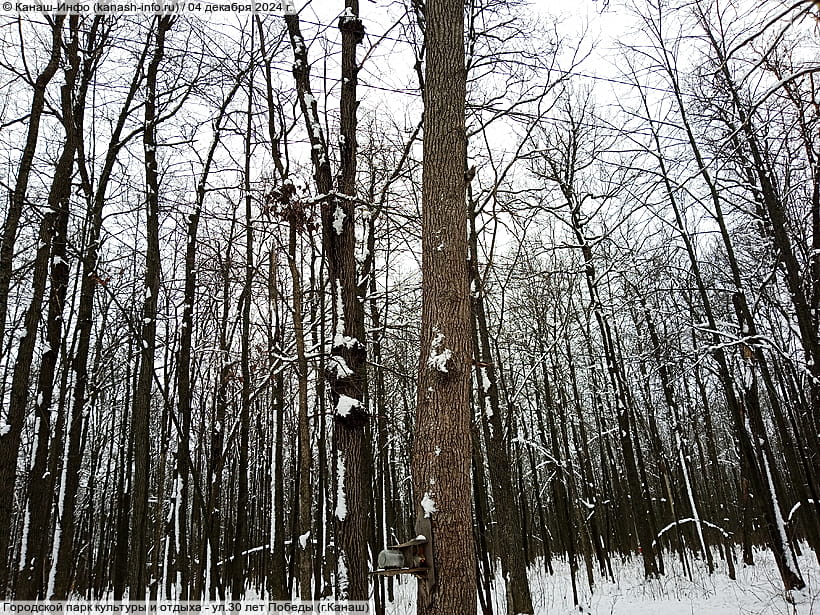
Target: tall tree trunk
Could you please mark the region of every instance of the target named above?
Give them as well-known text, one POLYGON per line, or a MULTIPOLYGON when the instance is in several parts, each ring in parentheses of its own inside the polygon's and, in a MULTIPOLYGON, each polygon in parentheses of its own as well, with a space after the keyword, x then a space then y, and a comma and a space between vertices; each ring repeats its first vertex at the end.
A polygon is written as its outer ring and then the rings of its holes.
POLYGON ((330 366, 330 392, 337 409, 334 415, 334 441, 340 473, 344 472, 344 485, 337 486, 337 492, 344 490, 346 509, 344 513, 337 506, 336 533, 342 560, 347 571, 347 586, 345 594, 350 600, 366 600, 369 596, 367 579, 368 559, 368 528, 372 520, 369 472, 372 462, 367 426, 369 418, 364 402, 366 387, 366 347, 363 303, 367 272, 358 270, 356 259, 355 213, 357 154, 357 98, 358 70, 356 51, 364 36, 364 27, 359 19, 359 0, 345 0, 345 10, 339 20, 342 41, 341 72, 342 80, 340 106, 340 165, 338 177, 338 196, 323 209, 323 235, 336 313, 342 316, 336 323, 330 366))
MULTIPOLYGON (((46 100, 46 89, 59 67, 62 43, 62 27, 66 15, 55 15, 51 25, 51 53, 47 63, 35 81, 33 96, 27 123, 28 129, 14 187, 11 196, 0 243, 0 356, 2 356, 5 337, 5 325, 14 251, 20 219, 25 203, 29 180, 37 147, 40 124, 46 100)), ((2 500, 0 503, 0 552, 6 553, 6 541, 9 534, 3 515, 2 500)), ((5 595, 7 569, 4 560, 0 565, 0 591, 5 595)))
POLYGON ((417 529, 430 524, 433 566, 427 577, 419 580, 417 611, 420 615, 474 614, 476 610, 476 573, 471 504, 471 424, 470 387, 472 354, 470 309, 467 264, 467 227, 465 193, 466 153, 465 118, 466 85, 463 5, 445 0, 429 0, 425 6, 427 58, 424 95, 425 117, 423 151, 424 159, 422 197, 422 321, 417 407, 411 464, 417 529))
MULTIPOLYGON (((66 51, 69 64, 61 93, 63 120, 66 137, 62 154, 57 164, 49 204, 55 215, 52 230, 49 298, 46 327, 47 348, 42 357, 38 378, 35 412, 38 422, 38 428, 35 458, 29 479, 28 507, 29 521, 25 561, 21 562, 21 577, 15 595, 19 600, 32 600, 44 597, 45 587, 47 536, 50 523, 54 475, 48 471, 49 443, 52 433, 51 421, 55 374, 62 340, 63 316, 68 284, 69 269, 66 253, 70 200, 71 178, 85 103, 85 93, 92 72, 93 54, 88 57, 76 101, 74 89, 79 68, 79 47, 78 16, 72 15, 70 19, 71 39, 66 51)), ((96 46, 95 33, 100 22, 99 16, 93 22, 87 39, 88 49, 96 46)))
MULTIPOLYGON (((272 390, 273 404, 272 409, 275 415, 274 436, 272 444, 272 515, 270 551, 271 559, 269 578, 269 597, 275 600, 283 600, 288 597, 285 549, 284 468, 284 374, 281 369, 274 377, 272 390)), ((273 162, 284 192, 289 172, 288 161, 280 146, 282 138, 288 133, 283 117, 274 97, 271 55, 275 52, 275 48, 269 51, 262 21, 257 15, 256 20, 260 52, 263 59, 265 83, 265 95, 268 111, 268 120, 267 124, 273 162)), ((282 348, 284 333, 279 313, 278 278, 278 265, 276 249, 271 249, 269 257, 268 299, 273 319, 268 343, 270 352, 282 348)), ((286 207, 288 198, 281 204, 286 207)), ((287 190, 291 191, 292 181, 287 190)))
MULTIPOLYGON (((103 208, 107 190, 119 152, 137 132, 122 135, 132 110, 131 106, 143 77, 142 71, 150 46, 146 41, 139 58, 127 93, 110 139, 104 162, 95 186, 92 185, 82 140, 77 142, 78 150, 77 158, 80 174, 82 191, 87 202, 85 251, 82 260, 79 302, 76 312, 76 341, 71 358, 71 368, 74 373, 70 415, 67 420, 68 428, 65 461, 61 480, 58 522, 60 526, 59 539, 55 538, 56 555, 53 559, 53 586, 50 598, 57 600, 65 599, 68 595, 75 530, 75 499, 78 488, 81 458, 80 445, 80 433, 89 380, 89 357, 92 329, 94 324, 93 315, 95 292, 100 280, 97 271, 103 208)), ((128 499, 123 492, 123 503, 128 499)), ((62 457, 62 449, 58 454, 62 457)))
POLYGON ((369 445, 365 434, 368 416, 363 400, 366 384, 364 311, 362 301, 366 286, 359 286, 359 274, 355 259, 356 125, 357 45, 363 40, 364 30, 359 15, 358 0, 345 0, 345 11, 340 18, 339 25, 342 35, 342 87, 340 113, 340 165, 338 189, 334 191, 326 140, 319 120, 317 104, 310 85, 310 67, 297 13, 286 13, 285 19, 294 55, 294 74, 300 106, 308 130, 315 182, 322 204, 322 224, 323 246, 330 280, 334 333, 327 375, 334 407, 334 442, 337 460, 337 477, 344 475, 344 484, 337 487, 337 493, 344 493, 344 506, 337 505, 337 543, 347 575, 342 595, 351 600, 367 600, 367 555, 368 519, 372 503, 366 494, 369 486, 365 473, 371 464, 369 445))
POLYGON ((154 51, 146 73, 146 94, 143 138, 145 162, 146 188, 146 229, 147 233, 146 264, 141 330, 140 367, 132 414, 132 429, 134 440, 134 461, 129 548, 131 556, 129 568, 129 597, 133 600, 144 600, 147 583, 148 563, 147 557, 149 520, 148 497, 150 482, 150 424, 156 340, 156 325, 157 305, 160 277, 159 214, 159 178, 157 164, 157 80, 159 67, 165 51, 165 38, 173 23, 173 18, 169 16, 157 17, 153 30, 155 34, 154 51))
MULTIPOLYGON (((48 62, 34 84, 34 91, 28 122, 28 130, 14 188, 10 200, 0 244, 0 356, 2 356, 5 337, 5 326, 14 252, 20 218, 24 205, 38 140, 41 116, 45 105, 46 87, 56 73, 60 62, 62 42, 62 26, 66 15, 57 15, 51 25, 52 29, 51 54, 48 62)), ((8 555, 12 524, 12 508, 15 489, 17 458, 23 422, 23 408, 15 411, 16 416, 9 413, 7 420, 10 429, 0 436, 0 480, 6 487, 0 491, 0 551, 3 555, 0 559, 0 598, 6 598, 9 579, 8 555)), ((34 343, 34 332, 25 334, 34 343)), ((39 311, 25 317, 39 317, 39 311)), ((25 342, 26 336, 20 342, 25 342)))
MULTIPOLYGON (((244 159, 245 249, 245 270, 243 290, 244 300, 241 318, 241 355, 240 364, 242 376, 239 425, 238 478, 237 505, 235 536, 233 548, 231 599, 238 600, 244 596, 245 586, 245 553, 249 533, 248 522, 249 488, 248 471, 248 455, 251 402, 251 365, 250 367, 252 286, 254 271, 251 181, 250 180, 252 148, 251 142, 252 133, 253 73, 251 69, 248 86, 246 116, 247 123, 244 138, 244 159)), ((251 53, 253 53, 254 35, 255 31, 251 27, 251 53)))

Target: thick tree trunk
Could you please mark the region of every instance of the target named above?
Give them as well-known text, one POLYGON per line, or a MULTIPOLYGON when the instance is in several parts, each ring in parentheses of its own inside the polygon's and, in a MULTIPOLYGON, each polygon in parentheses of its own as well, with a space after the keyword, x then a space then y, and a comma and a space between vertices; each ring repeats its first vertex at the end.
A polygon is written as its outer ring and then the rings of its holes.
MULTIPOLYGON (((68 592, 74 536, 75 498, 78 487, 81 457, 80 450, 80 431, 88 384, 90 343, 92 334, 94 299, 97 286, 102 283, 97 273, 97 263, 100 247, 100 235, 102 227, 102 213, 108 185, 120 150, 127 144, 129 137, 123 138, 123 132, 131 111, 131 105, 143 78, 142 70, 150 47, 146 42, 141 54, 106 151, 105 160, 95 187, 91 184, 82 142, 78 140, 78 163, 80 167, 81 186, 87 203, 86 223, 87 231, 85 250, 82 260, 82 274, 79 293, 79 302, 76 312, 76 340, 71 358, 71 368, 75 374, 71 402, 71 411, 68 420, 68 441, 66 463, 63 469, 59 521, 60 529, 53 566, 54 583, 51 598, 58 600, 65 599, 68 592)), ((62 447, 57 447, 59 459, 63 456, 62 447)), ((123 491, 123 503, 128 502, 128 497, 123 491)))
POLYGON ((427 57, 424 98, 425 105, 422 236, 422 322, 417 409, 411 462, 417 527, 430 522, 434 574, 419 580, 417 611, 420 615, 470 614, 476 612, 476 573, 471 504, 471 423, 470 388, 472 355, 470 307, 467 266, 465 181, 466 163, 465 112, 466 85, 463 5, 443 0, 430 0, 425 5, 427 57))

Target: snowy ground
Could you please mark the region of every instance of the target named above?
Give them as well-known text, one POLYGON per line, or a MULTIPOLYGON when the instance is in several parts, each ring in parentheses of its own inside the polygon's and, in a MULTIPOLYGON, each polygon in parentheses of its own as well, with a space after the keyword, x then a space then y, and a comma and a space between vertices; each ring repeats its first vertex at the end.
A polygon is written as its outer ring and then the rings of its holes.
MULTIPOLYGON (((679 562, 666 555, 667 574, 658 580, 644 581, 640 560, 626 562, 615 569, 616 581, 599 581, 593 594, 587 588, 585 570, 581 570, 578 580, 582 609, 574 608, 568 566, 554 561, 555 575, 551 576, 534 570, 529 571, 536 615, 568 615, 572 614, 619 615, 820 615, 820 567, 812 554, 806 550, 798 562, 808 587, 795 600, 796 606, 786 602, 777 570, 770 552, 756 552, 756 567, 737 567, 737 581, 729 580, 720 559, 716 558, 717 571, 711 577, 697 561, 692 582, 683 574, 679 562)), ((396 584, 395 602, 388 606, 387 615, 415 615, 415 580, 405 580, 396 584)), ((502 581, 496 579, 493 615, 506 615, 502 581)))

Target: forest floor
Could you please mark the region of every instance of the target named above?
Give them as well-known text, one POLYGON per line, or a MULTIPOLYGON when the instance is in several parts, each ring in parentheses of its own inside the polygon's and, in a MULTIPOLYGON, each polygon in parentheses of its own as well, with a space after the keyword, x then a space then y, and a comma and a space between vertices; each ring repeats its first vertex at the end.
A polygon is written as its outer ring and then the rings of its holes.
MULTIPOLYGON (((665 559, 667 574, 656 580, 644 581, 641 560, 635 559, 614 566, 615 581, 597 579, 594 593, 589 590, 583 565, 577 580, 581 608, 573 607, 573 596, 568 564, 560 561, 553 561, 555 574, 551 576, 540 570, 530 569, 530 578, 536 615, 726 615, 820 615, 820 567, 812 552, 805 550, 797 561, 808 587, 793 597, 794 605, 786 601, 777 569, 770 551, 755 552, 756 566, 747 567, 738 564, 735 582, 728 578, 723 561, 716 557, 714 574, 709 576, 704 563, 693 560, 692 581, 685 575, 679 560, 667 553, 665 559)), ((405 581, 395 586, 395 601, 387 607, 387 615, 415 615, 415 581, 405 581)), ((499 575, 494 584, 493 601, 493 615, 506 615, 503 582, 499 575)))

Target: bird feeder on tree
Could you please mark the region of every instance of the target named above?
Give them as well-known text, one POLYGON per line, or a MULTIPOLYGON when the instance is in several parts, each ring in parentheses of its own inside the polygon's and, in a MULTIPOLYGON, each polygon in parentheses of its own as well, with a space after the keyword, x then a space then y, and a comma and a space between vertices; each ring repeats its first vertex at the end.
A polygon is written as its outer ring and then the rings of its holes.
POLYGON ((378 569, 374 570, 371 574, 383 576, 394 576, 404 574, 411 574, 418 579, 420 593, 429 599, 435 579, 433 564, 432 537, 431 520, 422 516, 416 523, 417 536, 413 539, 402 543, 390 546, 379 553, 377 560, 378 569))

